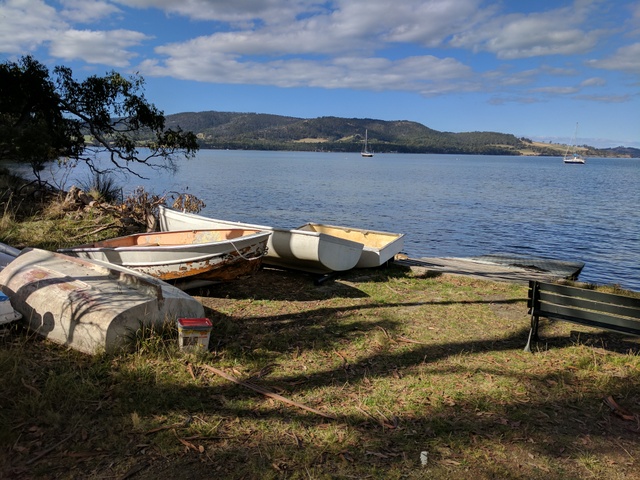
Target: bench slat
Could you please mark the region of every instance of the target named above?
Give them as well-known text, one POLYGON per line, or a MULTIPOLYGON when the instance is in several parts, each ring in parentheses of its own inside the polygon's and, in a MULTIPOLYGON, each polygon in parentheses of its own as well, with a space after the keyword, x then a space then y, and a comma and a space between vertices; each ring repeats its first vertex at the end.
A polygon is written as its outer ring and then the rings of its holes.
POLYGON ((551 293, 544 289, 539 289, 539 297, 540 309, 546 309, 546 304, 551 304, 585 310, 591 310, 621 316, 640 318, 640 305, 637 307, 632 307, 611 303, 604 303, 600 301, 583 298, 573 297, 551 293))
POLYGON ((609 330, 621 333, 640 336, 640 298, 608 293, 577 287, 535 281, 531 280, 529 284, 528 300, 527 304, 532 317, 532 323, 531 330, 525 351, 530 351, 530 341, 538 339, 538 329, 539 317, 562 320, 591 327, 609 330))
POLYGON ((582 298, 604 303, 613 303, 613 304, 626 306, 632 308, 640 309, 640 298, 631 297, 610 293, 600 292, 593 290, 570 286, 538 282, 538 287, 539 291, 544 291, 577 298, 582 298))
POLYGON ((636 335, 640 336, 640 320, 629 319, 605 314, 598 312, 576 310, 569 307, 565 307, 549 304, 543 306, 538 310, 534 310, 534 315, 568 321, 573 323, 625 333, 636 335))

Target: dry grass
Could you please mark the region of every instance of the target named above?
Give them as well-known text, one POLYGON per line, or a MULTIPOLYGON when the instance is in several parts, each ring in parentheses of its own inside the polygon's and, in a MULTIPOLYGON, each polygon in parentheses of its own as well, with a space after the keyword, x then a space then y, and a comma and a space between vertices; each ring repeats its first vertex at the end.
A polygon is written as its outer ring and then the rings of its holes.
POLYGON ((0 222, 0 242, 7 244, 20 249, 28 247, 45 249, 55 251, 56 249, 117 236, 122 234, 114 217, 106 212, 90 208, 70 211, 64 201, 64 195, 48 193, 46 201, 35 201, 30 197, 15 195, 7 195, 6 199, 0 202, 1 213, 0 222), (103 229, 106 225, 115 224, 113 228, 103 229))
POLYGON ((526 287, 453 276, 418 276, 397 266, 385 271, 353 272, 318 287, 308 275, 266 269, 251 278, 197 292, 214 324, 208 354, 189 356, 177 351, 176 331, 148 332, 139 338, 136 353, 119 356, 88 357, 51 344, 14 327, 0 339, 0 441, 4 452, 0 471, 16 478, 364 478, 584 478, 617 479, 637 477, 640 394, 640 362, 636 340, 561 323, 541 324, 542 342, 534 354, 522 352, 527 336, 526 287), (207 369, 208 365, 335 418, 318 415, 224 379, 207 369), (602 403, 609 396, 629 411, 626 417, 602 403), (421 452, 426 452, 426 466, 421 464, 421 452))

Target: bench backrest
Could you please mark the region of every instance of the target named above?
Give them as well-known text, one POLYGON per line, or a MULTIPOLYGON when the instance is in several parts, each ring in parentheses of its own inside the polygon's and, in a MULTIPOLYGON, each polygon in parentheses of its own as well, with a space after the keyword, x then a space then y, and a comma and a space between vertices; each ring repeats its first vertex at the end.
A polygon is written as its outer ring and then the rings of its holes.
POLYGON ((635 298, 622 295, 600 292, 583 288, 542 282, 531 280, 529 284, 529 295, 528 306, 533 317, 543 317, 552 318, 633 335, 640 335, 640 298, 635 298))

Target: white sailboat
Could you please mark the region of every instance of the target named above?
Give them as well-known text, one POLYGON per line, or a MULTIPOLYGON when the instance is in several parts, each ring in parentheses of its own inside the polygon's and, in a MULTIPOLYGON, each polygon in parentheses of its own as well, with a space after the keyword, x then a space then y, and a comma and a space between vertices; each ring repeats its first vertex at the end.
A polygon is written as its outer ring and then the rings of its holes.
POLYGON ((365 130, 365 139, 362 152, 361 151, 361 156, 364 157, 373 157, 373 152, 369 151, 368 146, 368 130, 365 130))
POLYGON ((583 156, 576 152, 576 141, 578 129, 578 123, 576 123, 576 127, 573 139, 572 140, 571 145, 568 146, 563 158, 563 162, 566 164, 585 164, 585 160, 583 156))

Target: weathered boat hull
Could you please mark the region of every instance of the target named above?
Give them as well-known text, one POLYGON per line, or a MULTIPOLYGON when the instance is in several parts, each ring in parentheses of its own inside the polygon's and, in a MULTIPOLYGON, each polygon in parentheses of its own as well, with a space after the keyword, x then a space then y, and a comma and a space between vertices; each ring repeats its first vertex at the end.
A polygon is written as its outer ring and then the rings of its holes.
POLYGON ((480 256, 472 257, 471 260, 488 263, 516 267, 549 274, 556 278, 560 278, 572 280, 577 280, 585 265, 583 262, 558 260, 557 259, 510 254, 487 254, 480 256))
POLYGON ((113 264, 76 258, 61 254, 37 249, 25 249, 15 260, 0 272, 0 289, 11 298, 14 307, 22 316, 31 329, 48 339, 86 353, 94 354, 103 351, 112 352, 129 347, 132 334, 142 326, 158 326, 181 317, 204 317, 204 308, 199 302, 179 289, 160 280, 113 264))
POLYGON ((0 242, 0 270, 10 263, 20 254, 20 250, 0 242))
POLYGON ((316 232, 302 230, 277 228, 209 218, 199 215, 182 212, 160 206, 159 219, 160 229, 164 231, 182 230, 188 228, 251 228, 269 231, 270 235, 267 245, 267 253, 263 260, 264 264, 316 273, 323 273, 345 271, 354 268, 360 259, 363 247, 361 243, 316 232))
POLYGON ((253 273, 259 268, 267 247, 269 232, 252 229, 226 229, 188 230, 131 235, 58 250, 61 253, 87 259, 99 260, 126 267, 168 281, 197 280, 211 282, 220 282, 232 280, 242 275, 253 273))
POLYGON ((308 223, 298 228, 298 230, 311 231, 349 240, 360 243, 364 245, 362 253, 356 265, 356 268, 373 268, 381 266, 393 259, 396 254, 400 253, 404 246, 404 234, 329 225, 313 223, 308 223))

